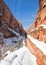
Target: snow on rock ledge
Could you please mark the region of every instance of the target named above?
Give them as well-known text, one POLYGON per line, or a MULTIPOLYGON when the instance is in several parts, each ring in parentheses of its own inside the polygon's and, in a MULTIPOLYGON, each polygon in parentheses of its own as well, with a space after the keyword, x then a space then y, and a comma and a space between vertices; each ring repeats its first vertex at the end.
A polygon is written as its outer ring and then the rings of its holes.
POLYGON ((46 56, 46 44, 43 42, 36 39, 29 35, 27 37, 30 39, 33 44, 35 44, 46 56))
POLYGON ((46 29, 46 25, 42 24, 43 25, 39 25, 41 26, 45 29, 46 29))

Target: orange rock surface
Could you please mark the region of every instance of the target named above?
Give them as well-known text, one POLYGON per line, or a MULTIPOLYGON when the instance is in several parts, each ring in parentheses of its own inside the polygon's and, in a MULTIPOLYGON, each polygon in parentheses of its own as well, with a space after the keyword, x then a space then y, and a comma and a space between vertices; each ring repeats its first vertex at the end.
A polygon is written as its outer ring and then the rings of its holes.
MULTIPOLYGON (((44 24, 46 26, 46 0, 39 0, 39 9, 35 22, 26 30, 29 35, 38 40, 41 42, 41 41, 45 43, 46 45, 46 27, 44 28, 44 24), (42 24, 43 26, 41 26, 42 24)), ((42 51, 37 47, 36 46, 36 45, 32 43, 30 39, 28 39, 26 40, 27 44, 28 45, 26 45, 30 51, 37 59, 36 61, 38 65, 46 65, 46 55, 44 55, 42 51)), ((35 41, 34 40, 34 42, 35 42, 35 41)))

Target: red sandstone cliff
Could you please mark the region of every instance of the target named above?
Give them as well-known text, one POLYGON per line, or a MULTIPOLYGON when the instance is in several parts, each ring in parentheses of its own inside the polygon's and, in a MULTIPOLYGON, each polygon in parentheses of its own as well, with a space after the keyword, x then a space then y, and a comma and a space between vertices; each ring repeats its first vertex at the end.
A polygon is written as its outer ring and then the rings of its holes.
MULTIPOLYGON (((27 30, 27 33, 31 34, 33 37, 38 38, 38 39, 43 41, 43 38, 46 34, 46 28, 45 25, 46 27, 46 0, 40 0, 39 6, 39 10, 35 21, 27 30), (43 27, 44 27, 45 27, 44 29, 43 27)), ((44 39, 45 40, 46 42, 46 39, 44 39)))
MULTIPOLYGON (((36 40, 40 42, 43 42, 46 46, 46 0, 39 0, 39 9, 35 22, 26 30, 28 34, 36 40)), ((38 46, 39 43, 34 41, 33 43, 33 38, 31 41, 28 37, 27 43, 27 46, 30 51, 31 52, 33 52, 31 53, 37 57, 37 64, 40 65, 46 65, 46 54, 42 53, 44 52, 40 50, 34 43, 35 42, 38 46), (28 44, 29 41, 31 43, 28 44)), ((40 43, 39 48, 41 44, 42 46, 42 43, 40 43)), ((46 48, 45 49, 46 51, 46 48)))
POLYGON ((31 26, 29 27, 28 27, 27 31, 29 31, 37 27, 39 27, 39 25, 44 24, 46 25, 46 0, 39 0, 39 8, 36 19, 35 20, 31 26))

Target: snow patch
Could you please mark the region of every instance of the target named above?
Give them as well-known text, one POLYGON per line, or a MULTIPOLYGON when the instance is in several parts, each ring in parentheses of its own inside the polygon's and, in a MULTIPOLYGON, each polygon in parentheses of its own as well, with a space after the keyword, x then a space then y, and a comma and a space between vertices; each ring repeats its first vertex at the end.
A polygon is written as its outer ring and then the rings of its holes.
POLYGON ((42 26, 45 30, 46 26, 46 25, 42 24, 43 25, 39 25, 42 26))
POLYGON ((35 39, 29 35, 26 36, 33 42, 31 43, 35 44, 46 56, 46 44, 43 42, 39 41, 36 39, 35 39))
POLYGON ((7 55, 4 59, 4 61, 3 59, 0 63, 0 65, 37 65, 36 61, 36 57, 31 53, 30 52, 28 49, 29 48, 27 48, 24 46, 18 50, 11 53, 7 55))
POLYGON ((6 55, 7 53, 7 55, 13 53, 9 51, 8 51, 4 54, 6 55))
POLYGON ((16 35, 19 36, 21 35, 9 27, 7 26, 8 29, 16 35))
POLYGON ((19 39, 15 37, 11 37, 13 38, 3 39, 5 40, 4 43, 6 43, 6 44, 11 46, 15 45, 14 41, 18 42, 19 40, 19 39))
POLYGON ((38 30, 38 26, 37 28, 32 29, 30 32, 37 30, 38 30))
POLYGON ((6 43, 6 45, 14 46, 15 44, 15 42, 19 42, 25 40, 25 37, 23 36, 19 36, 21 37, 15 37, 4 39, 4 43, 6 43))

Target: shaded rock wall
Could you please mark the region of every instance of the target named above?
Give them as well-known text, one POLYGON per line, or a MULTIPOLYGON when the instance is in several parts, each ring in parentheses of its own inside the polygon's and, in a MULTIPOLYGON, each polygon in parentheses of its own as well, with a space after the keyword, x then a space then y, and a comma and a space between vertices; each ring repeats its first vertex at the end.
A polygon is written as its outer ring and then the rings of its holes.
POLYGON ((3 32, 4 36, 4 37, 8 37, 17 36, 15 35, 7 29, 7 25, 8 26, 19 33, 19 34, 24 36, 25 34, 25 32, 21 23, 19 22, 18 21, 12 14, 7 6, 3 0, 0 0, 0 14, 1 12, 2 16, 0 16, 0 27, 1 25, 0 29, 1 27, 1 32, 3 32), (16 30, 17 29, 19 30, 16 30))

